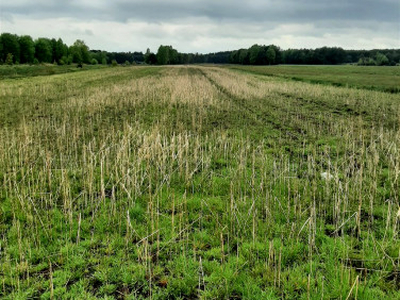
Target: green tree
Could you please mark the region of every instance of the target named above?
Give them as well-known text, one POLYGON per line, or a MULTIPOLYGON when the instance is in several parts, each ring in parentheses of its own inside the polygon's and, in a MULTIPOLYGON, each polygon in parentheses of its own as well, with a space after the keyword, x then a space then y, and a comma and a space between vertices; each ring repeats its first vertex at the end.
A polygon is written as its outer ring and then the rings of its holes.
POLYGON ((98 63, 105 65, 107 64, 107 52, 98 50, 92 50, 90 51, 91 59, 92 62, 92 59, 96 59, 98 63))
MULTIPOLYGON (((273 61, 273 64, 277 64, 282 63, 283 58, 282 55, 282 50, 277 46, 272 44, 268 46, 268 49, 272 48, 270 56, 271 54, 272 56, 272 49, 275 53, 275 57, 273 61)), ((266 53, 267 59, 268 59, 268 53, 266 53)))
POLYGON ((35 45, 33 40, 30 36, 27 35, 19 37, 20 53, 20 63, 33 63, 34 57, 35 59, 35 45))
POLYGON ((151 52, 149 48, 148 47, 144 55, 144 60, 146 64, 149 64, 149 59, 151 52))
POLYGON ((386 55, 379 52, 376 55, 375 59, 376 63, 376 65, 380 66, 384 65, 388 65, 389 64, 389 60, 386 55))
POLYGON ((59 65, 61 61, 64 63, 65 63, 65 59, 63 59, 63 57, 67 57, 68 53, 68 49, 67 45, 64 44, 61 38, 60 37, 57 41, 54 39, 52 40, 53 48, 53 61, 56 61, 59 65))
POLYGON ((167 46, 160 45, 159 47, 156 55, 158 64, 163 65, 169 64, 169 51, 167 46))
POLYGON ((157 64, 157 58, 155 54, 151 52, 149 48, 147 48, 146 53, 144 55, 144 61, 147 65, 148 64, 152 65, 157 64))
POLYGON ((51 40, 47 38, 40 38, 35 41, 35 56, 38 60, 40 62, 44 62, 48 63, 52 62, 53 54, 51 40))
POLYGON ((275 64, 276 57, 276 53, 273 47, 269 46, 266 52, 266 58, 267 62, 269 65, 274 64, 275 64))
POLYGON ((366 64, 366 65, 371 66, 372 66, 376 65, 376 61, 372 58, 368 58, 366 64))
POLYGON ((101 51, 99 55, 99 58, 96 59, 100 62, 100 60, 103 65, 107 65, 107 53, 105 51, 101 51))
POLYGON ((179 62, 179 55, 178 51, 171 46, 168 46, 169 56, 170 62, 168 63, 173 64, 178 64, 179 62))
POLYGON ((249 61, 251 65, 261 64, 260 62, 262 55, 262 51, 263 51, 262 47, 256 44, 249 48, 249 61))
POLYGON ((232 51, 229 57, 229 62, 234 64, 238 64, 239 62, 239 51, 237 50, 233 51, 232 51))
POLYGON ((58 63, 58 62, 61 57, 57 59, 56 51, 56 47, 57 41, 55 38, 53 38, 49 41, 51 42, 52 50, 52 57, 51 61, 54 63, 58 63))
POLYGON ((160 45, 156 55, 158 64, 162 65, 171 64, 175 64, 179 63, 179 58, 178 51, 171 46, 166 46, 160 45))
POLYGON ((327 60, 329 64, 341 64, 345 62, 346 60, 346 54, 345 50, 339 47, 331 47, 333 48, 328 48, 328 51, 326 59, 327 60))
POLYGON ((74 63, 84 63, 89 64, 90 62, 90 57, 89 48, 85 43, 84 41, 80 40, 76 40, 69 50, 72 56, 72 59, 74 63))
POLYGON ((154 65, 158 63, 156 54, 152 53, 149 55, 148 62, 149 64, 154 65))
POLYGON ((242 64, 246 65, 250 64, 250 55, 249 50, 245 49, 240 49, 239 52, 238 56, 239 58, 239 63, 242 64))
POLYGON ((19 62, 20 54, 20 46, 18 40, 18 36, 13 34, 7 33, 2 33, 0 37, 1 44, 0 49, 1 47, 0 59, 5 62, 7 57, 9 53, 12 54, 13 58, 13 63, 17 63, 19 62))

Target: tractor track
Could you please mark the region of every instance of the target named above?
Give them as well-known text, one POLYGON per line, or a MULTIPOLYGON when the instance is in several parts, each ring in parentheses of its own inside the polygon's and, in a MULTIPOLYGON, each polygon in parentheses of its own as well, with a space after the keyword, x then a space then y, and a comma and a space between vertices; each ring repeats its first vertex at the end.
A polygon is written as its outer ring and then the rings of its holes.
MULTIPOLYGON (((226 100, 235 105, 236 108, 240 111, 242 111, 247 118, 253 121, 259 126, 263 128, 267 126, 271 129, 279 133, 283 133, 285 134, 294 140, 300 140, 305 133, 303 130, 294 130, 285 126, 278 122, 273 119, 271 115, 267 114, 265 110, 260 109, 260 107, 256 107, 251 105, 251 101, 241 98, 236 96, 209 76, 202 70, 200 68, 196 69, 221 93, 226 100)), ((282 110, 282 108, 278 106, 268 102, 268 108, 277 111, 282 110)))

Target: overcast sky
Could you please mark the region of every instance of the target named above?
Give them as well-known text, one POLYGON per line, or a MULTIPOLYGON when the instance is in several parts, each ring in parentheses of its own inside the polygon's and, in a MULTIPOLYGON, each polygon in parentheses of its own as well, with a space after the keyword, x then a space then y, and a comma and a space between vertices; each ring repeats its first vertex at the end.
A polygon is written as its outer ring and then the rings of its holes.
POLYGON ((181 52, 195 52, 204 53, 243 48, 247 48, 254 44, 275 44, 283 48, 313 48, 325 46, 338 46, 349 49, 400 48, 400 0, 251 0, 247 1, 231 0, 206 0, 200 1, 188 0, 29 0, 0 0, 0 32, 7 32, 23 35, 27 34, 35 38, 41 37, 60 38, 70 46, 76 39, 83 39, 90 48, 111 51, 145 51, 148 46, 154 53, 160 44, 171 45, 181 52))

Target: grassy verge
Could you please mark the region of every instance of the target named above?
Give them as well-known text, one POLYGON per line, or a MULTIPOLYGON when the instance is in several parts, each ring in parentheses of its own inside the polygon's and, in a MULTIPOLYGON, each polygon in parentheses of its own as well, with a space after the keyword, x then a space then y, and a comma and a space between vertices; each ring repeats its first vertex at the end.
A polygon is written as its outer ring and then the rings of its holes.
POLYGON ((87 70, 91 70, 103 68, 107 68, 107 66, 97 65, 84 65, 83 68, 79 68, 75 65, 70 65, 60 66, 49 64, 42 64, 40 65, 16 65, 12 66, 4 65, 0 66, 0 80, 5 79, 11 79, 29 77, 40 76, 44 76, 57 74, 61 74, 80 71, 87 70))

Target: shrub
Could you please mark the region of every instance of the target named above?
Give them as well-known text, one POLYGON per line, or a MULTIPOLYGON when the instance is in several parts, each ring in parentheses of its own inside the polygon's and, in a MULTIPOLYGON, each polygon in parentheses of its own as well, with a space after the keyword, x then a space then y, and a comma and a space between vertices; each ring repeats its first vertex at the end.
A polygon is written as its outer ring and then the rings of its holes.
POLYGON ((8 53, 6 58, 5 63, 8 65, 13 65, 13 55, 10 53, 8 53))

